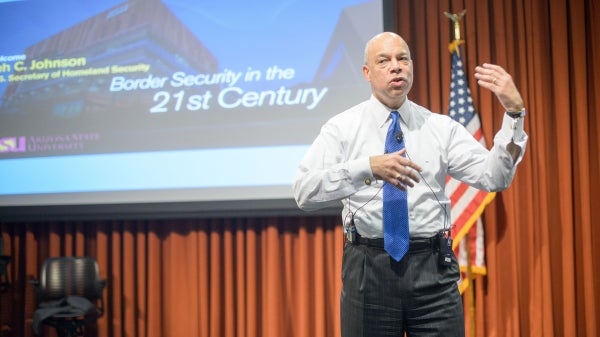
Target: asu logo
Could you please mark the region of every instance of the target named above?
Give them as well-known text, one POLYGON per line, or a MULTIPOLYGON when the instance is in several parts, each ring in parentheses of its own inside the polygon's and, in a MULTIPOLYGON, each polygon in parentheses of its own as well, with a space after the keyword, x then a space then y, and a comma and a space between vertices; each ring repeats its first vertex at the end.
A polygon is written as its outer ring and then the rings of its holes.
POLYGON ((0 138, 0 154, 5 153, 26 152, 26 138, 24 135, 19 137, 4 137, 0 138))

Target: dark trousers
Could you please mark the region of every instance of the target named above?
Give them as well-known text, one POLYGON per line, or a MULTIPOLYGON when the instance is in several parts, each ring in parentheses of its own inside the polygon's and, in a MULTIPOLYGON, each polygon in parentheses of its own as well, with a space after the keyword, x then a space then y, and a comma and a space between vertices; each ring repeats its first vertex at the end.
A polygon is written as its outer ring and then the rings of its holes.
POLYGON ((463 337, 465 333, 462 300, 458 291, 459 268, 456 258, 452 256, 452 265, 447 267, 438 265, 438 250, 430 248, 417 251, 409 251, 400 262, 394 261, 382 248, 346 243, 344 250, 342 266, 341 329, 343 337, 357 337, 402 336, 405 331, 408 337, 425 336, 463 337))

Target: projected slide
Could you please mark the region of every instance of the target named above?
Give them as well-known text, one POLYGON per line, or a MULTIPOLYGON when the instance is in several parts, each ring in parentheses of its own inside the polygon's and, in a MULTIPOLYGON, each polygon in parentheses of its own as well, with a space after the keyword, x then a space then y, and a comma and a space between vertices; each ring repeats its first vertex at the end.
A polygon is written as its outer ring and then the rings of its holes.
MULTIPOLYGON (((343 0, 333 1, 308 0, 288 1, 201 1, 187 0, 103 1, 83 2, 75 0, 37 1, 0 1, 0 26, 5 33, 0 43, 0 169, 11 181, 0 186, 0 205, 47 204, 44 195, 61 195, 59 204, 85 203, 80 194, 120 192, 92 198, 88 202, 131 202, 162 201, 164 195, 175 201, 211 200, 219 188, 235 191, 237 187, 257 186, 263 191, 274 186, 278 192, 266 194, 289 198, 288 188, 301 156, 327 118, 369 97, 369 88, 360 71, 364 44, 369 37, 382 30, 382 4, 378 1, 343 0), (152 195, 150 191, 183 190, 195 189, 183 197, 172 194, 152 195), (133 199, 121 193, 128 191, 138 192, 133 199)), ((261 193, 249 190, 248 196, 220 194, 219 199, 260 198, 261 193)))

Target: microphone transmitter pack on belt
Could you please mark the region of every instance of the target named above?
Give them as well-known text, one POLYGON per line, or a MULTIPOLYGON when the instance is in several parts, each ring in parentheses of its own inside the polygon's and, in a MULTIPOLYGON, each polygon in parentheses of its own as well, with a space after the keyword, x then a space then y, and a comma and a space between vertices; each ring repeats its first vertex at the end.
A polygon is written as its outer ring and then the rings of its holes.
POLYGON ((452 258, 453 254, 452 247, 453 240, 450 236, 445 233, 448 231, 441 231, 438 233, 439 255, 439 266, 451 266, 452 262, 452 258))
POLYGON ((350 226, 347 228, 346 235, 347 240, 352 243, 356 242, 357 234, 356 225, 355 227, 354 218, 354 214, 352 213, 351 217, 350 226))

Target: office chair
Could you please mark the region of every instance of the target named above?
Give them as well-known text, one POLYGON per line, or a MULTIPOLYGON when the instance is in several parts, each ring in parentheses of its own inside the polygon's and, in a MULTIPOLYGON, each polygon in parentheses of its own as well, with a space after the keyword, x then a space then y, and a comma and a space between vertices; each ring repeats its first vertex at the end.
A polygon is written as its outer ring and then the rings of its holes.
POLYGON ((84 336, 86 325, 95 321, 102 316, 104 311, 103 290, 106 282, 100 278, 98 265, 95 259, 91 257, 53 257, 44 261, 40 271, 39 280, 32 282, 36 290, 38 306, 34 313, 33 324, 33 329, 37 336, 41 334, 43 324, 54 327, 59 336, 64 337, 84 336))

